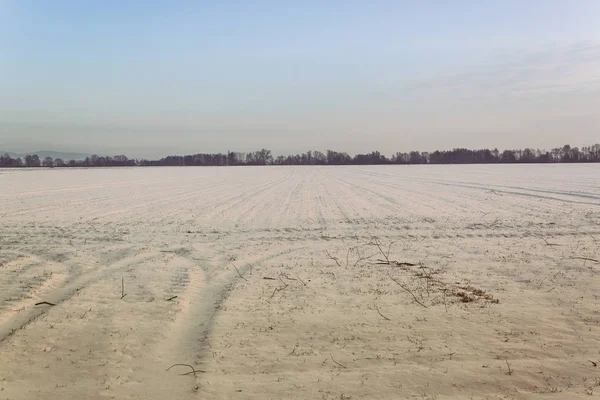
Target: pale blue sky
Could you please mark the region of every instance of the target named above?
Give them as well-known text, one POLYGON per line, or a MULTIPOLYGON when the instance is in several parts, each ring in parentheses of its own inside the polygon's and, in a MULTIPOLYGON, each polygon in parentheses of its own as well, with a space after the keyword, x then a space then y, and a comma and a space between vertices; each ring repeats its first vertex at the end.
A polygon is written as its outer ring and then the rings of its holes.
POLYGON ((579 146, 600 141, 600 1, 258 1, 203 2, 191 1, 0 1, 0 150, 26 151, 39 149, 108 152, 124 151, 134 156, 157 156, 178 152, 249 150, 267 146, 277 153, 333 148, 350 152, 380 150, 387 154, 397 151, 460 147, 549 147, 569 143, 579 146))

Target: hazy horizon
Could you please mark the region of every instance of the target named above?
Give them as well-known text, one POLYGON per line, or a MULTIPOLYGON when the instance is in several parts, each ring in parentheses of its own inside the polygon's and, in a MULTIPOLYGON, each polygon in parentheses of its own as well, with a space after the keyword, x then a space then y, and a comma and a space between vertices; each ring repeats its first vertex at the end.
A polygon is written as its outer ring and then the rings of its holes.
POLYGON ((138 1, 89 4, 65 1, 51 3, 3 1, 0 10, 0 151, 26 152, 43 150, 153 157, 204 152, 248 151, 267 147, 277 155, 331 149, 352 153, 378 150, 385 154, 408 150, 429 151, 460 147, 501 149, 591 145, 599 141, 600 112, 600 3, 595 1, 509 2, 485 4, 478 2, 429 2, 416 4, 344 2, 265 3, 229 5, 186 2, 153 4, 138 1))

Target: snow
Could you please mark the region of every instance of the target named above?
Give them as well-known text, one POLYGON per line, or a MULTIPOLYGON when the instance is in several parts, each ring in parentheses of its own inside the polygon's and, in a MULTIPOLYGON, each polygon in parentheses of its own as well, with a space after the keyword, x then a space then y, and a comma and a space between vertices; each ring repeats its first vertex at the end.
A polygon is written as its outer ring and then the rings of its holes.
POLYGON ((540 393, 561 392, 565 398, 587 398, 594 385, 600 340, 598 309, 600 254, 600 165, 484 165, 325 167, 155 167, 149 168, 0 170, 0 351, 0 392, 7 398, 271 398, 462 398, 533 397, 540 393), (166 368, 182 362, 205 372, 182 376, 190 367, 166 368), (381 264, 385 258, 405 264, 381 264), (121 280, 127 295, 121 300, 121 280), (57 305, 34 305, 43 300, 57 305))

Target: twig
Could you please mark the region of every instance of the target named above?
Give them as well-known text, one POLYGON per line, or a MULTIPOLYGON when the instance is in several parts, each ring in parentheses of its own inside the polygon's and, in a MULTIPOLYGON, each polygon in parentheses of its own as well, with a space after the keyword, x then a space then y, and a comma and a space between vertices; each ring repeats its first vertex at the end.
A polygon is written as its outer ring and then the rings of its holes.
POLYGON ((167 299, 166 300, 166 301, 170 301, 173 300, 179 296, 173 296, 167 299))
POLYGON ((395 279, 388 273, 388 276, 403 289, 409 293, 418 304, 425 308, 429 308, 427 306, 420 301, 418 299, 413 292, 395 279))
POLYGON ((388 254, 386 256, 386 253, 382 250, 379 239, 371 235, 372 242, 371 243, 375 245, 379 250, 385 259, 387 265, 388 264, 389 266, 389 251, 391 248, 391 246, 393 243, 394 242, 390 243, 390 246, 388 250, 388 254))
POLYGON ((391 319, 382 314, 379 309, 377 305, 378 304, 374 304, 375 308, 381 317, 382 317, 386 320, 391 321, 391 319))
POLYGON ((448 312, 446 300, 446 293, 447 289, 445 287, 443 290, 443 297, 446 314, 448 312))
POLYGON ((505 356, 505 361, 507 365, 508 369, 507 375, 508 373, 508 375, 512 375, 513 372, 508 362, 506 357, 505 356))
POLYGON ((343 368, 347 368, 347 366, 340 363, 336 361, 333 357, 331 353, 330 352, 330 356, 333 362, 339 366, 343 368))
POLYGON ((555 273, 552 279, 555 279, 557 275, 562 273, 564 275, 563 271, 560 271, 560 270, 556 273, 555 273))
POLYGON ((91 308, 87 310, 86 310, 82 316, 81 315, 80 319, 83 319, 86 315, 91 309, 91 308))
POLYGON ((268 277, 263 277, 264 280, 276 280, 276 278, 268 277))
POLYGON ((198 370, 197 370, 192 366, 188 364, 173 364, 173 365, 166 369, 166 371, 168 371, 174 367, 179 366, 185 366, 191 368, 192 371, 189 372, 181 375, 188 375, 193 373, 194 375, 195 376, 196 376, 196 372, 204 372, 206 371, 198 370))
POLYGON ((492 228, 493 228, 499 224, 499 219, 497 219, 493 222, 489 223, 475 223, 471 225, 472 227, 481 226, 482 226, 489 229, 492 228))
POLYGON ((547 244, 545 245, 552 246, 560 246, 562 245, 554 243, 550 243, 543 237, 540 238, 547 244))
POLYGON ((599 260, 585 257, 571 257, 571 259, 584 260, 591 261, 596 263, 600 263, 600 261, 599 260))
POLYGON ((122 276, 122 294, 121 299, 122 299, 127 295, 124 291, 124 279, 122 276))
POLYGON ((451 360, 454 354, 458 353, 456 351, 451 353, 446 354, 449 358, 451 360))
POLYGON ((389 253, 390 255, 392 245, 396 243, 396 241, 393 241, 389 243, 388 250, 386 256, 386 258, 389 262, 389 253))
POLYGON ((321 269, 318 270, 322 273, 320 274, 326 275, 330 274, 332 275, 335 280, 336 278, 336 277, 335 273, 331 272, 325 272, 321 269))
POLYGON ((56 304, 45 301, 40 302, 34 304, 37 306, 38 305, 44 305, 55 306, 56 304))
POLYGON ((239 271, 236 266, 232 263, 232 265, 235 269, 240 278, 241 278, 246 281, 247 281, 247 279, 241 275, 239 271))
POLYGON ((193 371, 188 372, 180 375, 182 376, 186 376, 192 374, 196 375, 196 372, 205 373, 207 372, 204 370, 195 370, 193 371))
POLYGON ((359 262, 370 259, 371 258, 376 255, 378 254, 376 253, 375 253, 371 255, 366 257, 361 255, 360 254, 360 253, 357 248, 357 253, 359 256, 359 257, 356 261, 353 266, 356 267, 356 264, 357 266, 359 262))
POLYGON ((419 263, 401 262, 395 262, 396 266, 400 267, 403 266, 417 266, 421 264, 419 263))
POLYGON ((305 282, 298 276, 297 279, 305 286, 307 286, 307 283, 305 282))
POLYGON ((250 274, 254 273, 253 272, 253 267, 254 269, 253 265, 246 262, 245 264, 249 267, 250 274))
POLYGON ((346 262, 346 267, 348 267, 349 261, 349 255, 352 249, 353 248, 349 248, 347 253, 346 262))
POLYGON ((325 250, 326 253, 328 257, 329 258, 335 261, 337 265, 341 267, 341 265, 338 260, 338 258, 334 257, 329 254, 328 250, 325 250))
POLYGON ((279 288, 275 288, 270 298, 272 299, 275 296, 276 292, 284 290, 287 286, 286 284, 286 286, 279 288))
POLYGON ((283 282, 284 281, 280 279, 284 286, 282 287, 275 288, 270 298, 273 298, 278 291, 282 291, 283 290, 289 286, 287 283, 283 282))
POLYGON ((543 284, 547 278, 548 277, 545 278, 539 283, 538 288, 540 288, 543 284))

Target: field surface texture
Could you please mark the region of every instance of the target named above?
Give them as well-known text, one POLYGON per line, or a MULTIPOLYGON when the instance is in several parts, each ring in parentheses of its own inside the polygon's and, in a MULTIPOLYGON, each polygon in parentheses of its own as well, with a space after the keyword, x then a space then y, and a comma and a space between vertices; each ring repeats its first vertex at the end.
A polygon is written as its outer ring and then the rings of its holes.
POLYGON ((325 167, 269 167, 0 170, 0 399, 473 399, 586 399, 600 394, 600 165, 447 165, 441 166, 325 167))

